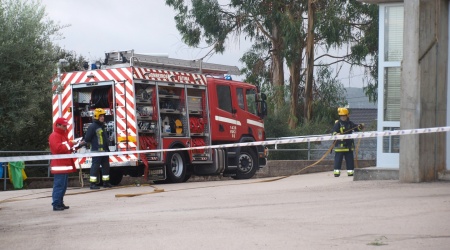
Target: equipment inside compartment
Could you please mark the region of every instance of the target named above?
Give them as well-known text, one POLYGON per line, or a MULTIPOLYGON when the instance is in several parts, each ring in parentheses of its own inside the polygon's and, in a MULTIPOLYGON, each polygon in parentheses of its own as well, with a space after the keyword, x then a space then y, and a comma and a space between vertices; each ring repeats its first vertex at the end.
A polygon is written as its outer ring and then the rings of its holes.
POLYGON ((93 116, 95 108, 101 108, 105 110, 105 128, 108 134, 111 143, 110 147, 115 145, 115 123, 113 113, 113 105, 112 86, 85 86, 87 87, 75 88, 73 89, 74 105, 73 109, 74 123, 74 137, 84 137, 89 126, 94 122, 93 116))

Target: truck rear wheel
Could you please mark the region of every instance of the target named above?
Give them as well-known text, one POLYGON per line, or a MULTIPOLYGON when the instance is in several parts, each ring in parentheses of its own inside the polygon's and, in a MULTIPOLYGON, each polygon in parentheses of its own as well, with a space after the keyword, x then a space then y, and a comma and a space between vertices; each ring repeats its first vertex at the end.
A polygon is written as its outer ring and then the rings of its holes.
POLYGON ((237 169, 236 176, 232 177, 235 179, 248 179, 253 177, 256 172, 258 168, 258 160, 255 153, 253 149, 247 148, 242 148, 238 159, 238 165, 237 169))
POLYGON ((192 174, 187 174, 186 172, 185 177, 183 180, 183 182, 186 182, 191 178, 192 174))
POLYGON ((166 163, 166 167, 167 179, 172 183, 180 183, 184 181, 185 179, 186 173, 186 169, 187 165, 186 165, 183 153, 174 151, 167 153, 166 163))

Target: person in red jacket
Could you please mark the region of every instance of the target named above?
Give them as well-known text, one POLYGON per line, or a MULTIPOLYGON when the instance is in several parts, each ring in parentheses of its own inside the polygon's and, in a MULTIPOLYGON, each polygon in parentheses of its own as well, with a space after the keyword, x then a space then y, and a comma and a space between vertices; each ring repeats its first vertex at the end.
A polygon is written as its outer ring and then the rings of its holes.
MULTIPOLYGON (((54 176, 54 180, 52 198, 52 205, 54 211, 62 211, 69 208, 70 207, 65 205, 63 199, 67 189, 68 181, 68 174, 71 173, 76 172, 76 168, 74 163, 74 159, 70 158, 64 159, 52 159, 50 164, 51 172, 54 176)), ((72 147, 74 146, 73 141, 69 141, 67 134, 67 129, 68 123, 67 119, 59 117, 56 121, 54 125, 54 130, 49 137, 49 142, 50 150, 52 154, 69 154, 73 151, 72 147)))

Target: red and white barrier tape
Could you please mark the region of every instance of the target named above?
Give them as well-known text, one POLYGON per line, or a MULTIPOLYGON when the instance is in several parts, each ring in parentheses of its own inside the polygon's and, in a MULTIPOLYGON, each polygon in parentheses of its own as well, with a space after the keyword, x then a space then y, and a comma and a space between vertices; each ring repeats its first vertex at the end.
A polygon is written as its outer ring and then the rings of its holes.
POLYGON ((168 149, 146 150, 123 151, 105 152, 83 153, 52 155, 22 156, 0 157, 0 162, 28 161, 70 158, 78 158, 98 156, 109 156, 114 155, 118 156, 139 153, 146 153, 168 151, 192 150, 236 147, 257 146, 263 146, 279 144, 300 143, 322 141, 329 141, 345 139, 351 139, 368 138, 390 136, 396 136, 411 135, 432 133, 445 132, 450 132, 450 126, 446 127, 439 127, 415 129, 388 131, 379 132, 377 131, 361 132, 350 134, 342 135, 308 136, 296 138, 291 138, 267 141, 249 142, 217 145, 196 147, 168 149))

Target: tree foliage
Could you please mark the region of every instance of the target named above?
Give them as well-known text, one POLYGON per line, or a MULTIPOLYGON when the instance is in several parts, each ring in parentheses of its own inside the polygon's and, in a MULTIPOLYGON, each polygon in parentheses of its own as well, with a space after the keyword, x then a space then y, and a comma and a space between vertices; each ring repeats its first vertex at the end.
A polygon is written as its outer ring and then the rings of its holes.
MULTIPOLYGON (((283 68, 284 64, 282 27, 281 23, 283 16, 281 13, 285 11, 286 5, 283 1, 275 0, 231 0, 228 4, 220 5, 218 0, 194 0, 190 1, 178 0, 166 0, 166 4, 173 7, 177 14, 175 18, 177 28, 180 32, 186 44, 193 47, 198 47, 204 44, 212 49, 210 52, 224 53, 226 42, 235 38, 239 39, 240 35, 255 42, 254 49, 265 47, 268 57, 270 57, 270 73, 268 82, 272 84, 273 97, 276 109, 284 104, 284 72, 283 68)), ((262 61, 268 61, 266 57, 262 61)))
POLYGON ((0 133, 1 143, 0 150, 45 150, 48 146, 48 137, 52 130, 52 85, 50 81, 56 73, 56 62, 70 53, 56 47, 52 40, 61 38, 60 30, 64 27, 46 18, 45 8, 38 2, 28 2, 13 0, 1 0, 0 5, 0 59, 0 76, 0 133))
POLYGON ((370 100, 375 102, 377 100, 378 50, 378 6, 374 4, 366 4, 353 0, 348 0, 344 1, 338 0, 329 0, 325 9, 317 13, 319 21, 316 27, 316 34, 321 37, 317 39, 318 45, 323 45, 328 49, 332 48, 337 49, 343 46, 347 47, 349 53, 341 56, 335 56, 327 54, 321 56, 314 59, 317 61, 321 60, 325 57, 334 58, 334 63, 338 63, 343 62, 348 64, 352 67, 361 66, 365 68, 365 79, 369 85, 365 88, 366 94, 370 100), (338 29, 335 27, 342 27, 338 29))
MULTIPOLYGON (((298 122, 307 119, 314 119, 311 115, 317 100, 313 99, 314 83, 318 77, 314 68, 321 65, 324 60, 323 65, 341 64, 346 63, 355 66, 362 66, 366 68, 368 85, 366 92, 372 101, 376 100, 376 91, 377 85, 376 78, 377 72, 378 14, 378 9, 376 5, 369 5, 354 1, 331 0, 303 1, 297 0, 295 1, 284 1, 287 7, 280 13, 283 17, 281 21, 283 45, 283 55, 286 60, 290 75, 289 81, 290 105, 288 123, 291 129, 296 127, 298 122), (326 52, 322 55, 314 57, 314 61, 305 62, 307 51, 308 37, 314 38, 309 41, 310 45, 309 53, 312 54, 320 48, 326 52), (312 30, 308 30, 307 16, 313 18, 314 23, 312 30), (347 53, 343 55, 337 53, 342 46, 347 46, 347 53), (309 16, 307 2, 312 3, 313 16, 309 16), (307 82, 306 72, 311 76, 307 82), (307 72, 303 64, 309 69, 307 72)), ((247 61, 248 57, 243 57, 245 64, 244 73, 252 72, 253 79, 255 72, 250 70, 256 60, 258 64, 257 69, 268 68, 271 62, 267 59, 266 55, 270 48, 255 55, 252 48, 252 60, 247 61), (267 63, 265 67, 261 66, 261 62, 267 63), (259 59, 255 58, 259 54, 259 59)))
MULTIPOLYGON (((232 0, 227 4, 219 4, 219 0, 166 0, 166 4, 173 7, 177 13, 175 19, 179 30, 188 45, 198 47, 203 44, 212 47, 212 51, 223 53, 226 48, 225 43, 238 35, 252 40, 254 46, 240 59, 246 64, 242 71, 247 77, 247 81, 264 87, 273 101, 270 105, 275 113, 279 113, 287 100, 290 105, 287 122, 291 129, 295 128, 300 121, 310 121, 313 117, 317 95, 313 94, 313 88, 318 86, 314 68, 318 66, 315 62, 327 60, 325 64, 347 63, 352 66, 365 66, 372 77, 377 75, 377 67, 376 62, 378 38, 378 9, 376 5, 365 4, 355 0, 232 0), (288 83, 284 79, 284 63, 288 66, 290 75, 288 83), (343 46, 347 46, 347 52, 344 56, 335 52, 343 46), (313 56, 320 47, 326 52, 320 56, 313 56), (284 98, 286 91, 291 98, 284 98), (300 112, 299 105, 303 108, 304 112, 300 112), (310 55, 308 61, 306 55, 310 55), (289 89, 284 86, 289 85, 289 89)), ((368 81, 369 85, 365 89, 371 100, 376 100, 377 83, 375 78, 368 81)), ((341 93, 333 93, 339 97, 341 93)), ((368 73, 367 79, 371 79, 368 73)))
POLYGON ((239 31, 237 28, 239 24, 234 15, 231 15, 232 11, 227 11, 216 1, 211 1, 193 0, 192 3, 191 10, 183 0, 166 0, 166 4, 173 7, 178 13, 175 18, 177 28, 182 35, 183 41, 188 45, 194 47, 200 46, 203 38, 208 46, 212 46, 215 52, 223 52, 225 49, 225 43, 227 38, 230 33, 239 31))
POLYGON ((313 103, 315 118, 316 121, 321 121, 328 122, 333 119, 336 115, 336 107, 342 107, 347 105, 348 103, 345 96, 346 91, 342 83, 333 76, 333 71, 328 67, 322 66, 317 68, 316 73, 317 77, 315 82, 314 105, 313 103))

